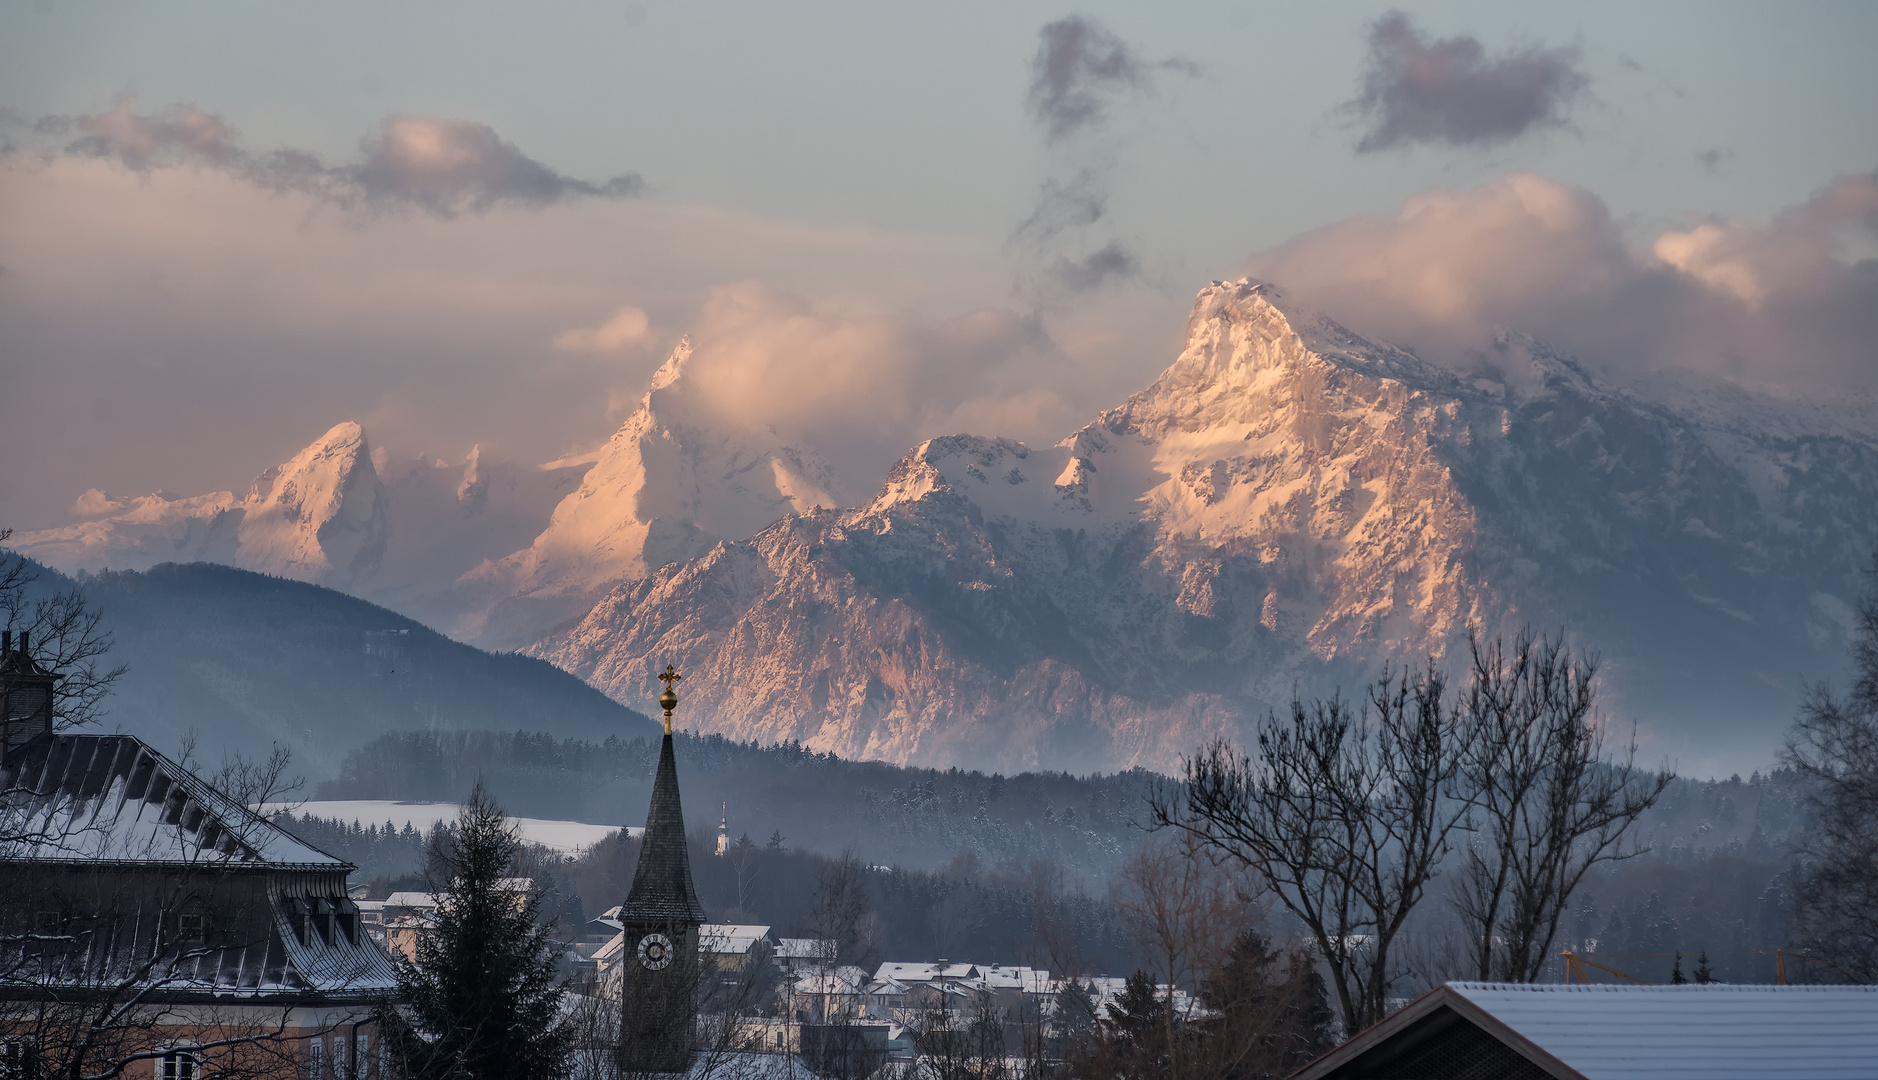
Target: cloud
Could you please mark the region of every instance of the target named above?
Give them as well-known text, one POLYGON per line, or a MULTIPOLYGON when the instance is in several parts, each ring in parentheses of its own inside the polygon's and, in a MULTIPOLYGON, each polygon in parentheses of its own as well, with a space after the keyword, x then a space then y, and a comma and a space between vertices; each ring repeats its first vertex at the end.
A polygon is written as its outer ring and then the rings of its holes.
POLYGON ((1049 272, 1056 282, 1073 292, 1085 292, 1093 290, 1112 280, 1125 280, 1139 277, 1140 265, 1138 258, 1119 242, 1112 242, 1079 260, 1060 255, 1049 264, 1049 272))
POLYGON ((1035 323, 1007 310, 987 309, 948 319, 853 317, 821 311, 804 300, 753 281, 712 288, 689 332, 693 350, 684 372, 684 391, 727 424, 747 428, 769 428, 807 440, 850 476, 869 482, 919 439, 956 430, 968 417, 989 414, 1011 427, 995 431, 1020 437, 1052 436, 1069 417, 1057 395, 1037 393, 1036 385, 1065 370, 1066 360, 1035 323))
POLYGON ((1093 19, 1073 14, 1040 28, 1038 50, 1032 61, 1027 107, 1042 131, 1046 145, 1059 148, 1058 175, 1049 176, 1041 183, 1036 208, 1014 228, 1009 244, 1020 251, 1028 266, 1020 271, 1020 292, 1028 292, 1037 310, 1061 306, 1067 297, 1093 291, 1111 282, 1139 278, 1140 259, 1119 239, 1109 238, 1090 255, 1076 257, 1061 249, 1068 246, 1087 248, 1094 242, 1089 233, 1106 216, 1116 157, 1114 146, 1091 143, 1088 138, 1106 131, 1114 105, 1126 98, 1152 92, 1155 71, 1197 75, 1201 68, 1182 58, 1144 61, 1135 49, 1093 19))
POLYGON ((1501 328, 1523 331, 1610 369, 1689 368, 1754 384, 1820 388, 1870 386, 1878 374, 1878 262, 1848 254, 1878 238, 1878 176, 1841 177, 1810 199, 1764 223, 1717 218, 1662 232, 1643 245, 1632 245, 1601 199, 1538 175, 1521 172, 1465 192, 1438 190, 1414 196, 1393 217, 1359 216, 1303 235, 1250 259, 1247 268, 1358 329, 1412 345, 1433 358, 1461 359, 1482 352, 1501 328))
POLYGON ((1197 75, 1200 66, 1180 58, 1143 62, 1130 46, 1095 20, 1081 15, 1072 15, 1041 27, 1039 47, 1031 63, 1032 79, 1027 101, 1034 119, 1043 126, 1050 141, 1103 125, 1113 101, 1130 93, 1151 90, 1153 71, 1162 70, 1197 75))
POLYGON ((567 177, 528 157, 486 125, 470 121, 395 117, 385 120, 378 134, 365 141, 363 162, 337 171, 344 184, 354 185, 367 201, 406 202, 438 214, 483 210, 504 200, 542 206, 577 197, 612 198, 639 194, 644 184, 637 174, 624 174, 598 185, 567 177))
POLYGON ((571 352, 606 353, 617 352, 632 344, 643 342, 648 336, 649 318, 643 310, 629 305, 618 308, 605 322, 596 327, 569 330, 556 336, 553 343, 556 349, 571 352))
POLYGON ((66 145, 66 153, 115 159, 139 172, 155 165, 191 160, 227 165, 239 163, 243 157, 235 130, 218 116, 200 111, 191 104, 177 103, 146 116, 134 113, 129 97, 119 97, 111 111, 93 116, 43 118, 34 126, 44 134, 62 134, 75 127, 82 135, 66 145))
POLYGON ((1696 158, 1706 171, 1712 174, 1719 174, 1723 169, 1735 156, 1735 152, 1732 148, 1724 147, 1714 147, 1696 154, 1696 158))
POLYGON ((598 184, 565 176, 524 154, 489 127, 475 121, 399 116, 386 119, 376 133, 362 140, 359 161, 331 166, 307 150, 283 149, 257 155, 243 149, 236 131, 218 116, 181 102, 147 114, 137 114, 129 97, 120 97, 109 112, 88 116, 42 118, 34 127, 42 134, 62 136, 75 130, 81 134, 63 146, 66 154, 114 160, 137 172, 168 165, 193 164, 216 167, 268 191, 304 193, 347 210, 380 211, 413 208, 444 218, 485 211, 500 204, 543 206, 579 198, 617 198, 639 194, 644 181, 630 172, 598 184))
POLYGON ((1037 208, 1015 229, 1014 238, 1042 244, 1066 231, 1086 228, 1101 220, 1105 214, 1109 195, 1106 170, 1082 168, 1067 182, 1048 177, 1040 186, 1037 208))
POLYGON ((1569 107, 1588 88, 1588 80, 1578 69, 1576 48, 1529 45, 1490 59, 1480 41, 1468 35, 1429 41, 1406 14, 1397 10, 1381 17, 1371 28, 1367 61, 1359 96, 1344 107, 1366 125, 1356 149, 1362 154, 1418 144, 1488 146, 1510 141, 1536 130, 1566 126, 1569 107))

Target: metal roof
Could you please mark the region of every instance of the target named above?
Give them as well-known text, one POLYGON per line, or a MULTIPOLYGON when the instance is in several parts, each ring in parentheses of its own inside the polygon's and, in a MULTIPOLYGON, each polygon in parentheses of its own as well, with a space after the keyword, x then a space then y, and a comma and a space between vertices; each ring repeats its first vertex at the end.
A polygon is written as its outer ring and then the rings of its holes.
POLYGON ((1541 985, 1458 982, 1447 984, 1450 989, 1589 1080, 1696 1077, 1717 1080, 1783 1078, 1868 1078, 1878 1075, 1878 986, 1755 986, 1724 984, 1667 986, 1541 985))
POLYGON ((1494 1075, 1548 1077, 1561 1080, 1850 1080, 1878 1077, 1878 986, 1682 985, 1678 986, 1521 984, 1454 982, 1438 986, 1294 1074, 1293 1080, 1348 1080, 1385 1076, 1430 1075, 1431 1062, 1465 1059, 1496 1062, 1494 1075))
POLYGON ((46 735, 18 749, 0 779, 0 835, 11 837, 0 849, 0 857, 10 860, 56 863, 118 862, 267 867, 285 866, 348 870, 355 867, 304 842, 225 795, 135 737, 120 735, 46 735))

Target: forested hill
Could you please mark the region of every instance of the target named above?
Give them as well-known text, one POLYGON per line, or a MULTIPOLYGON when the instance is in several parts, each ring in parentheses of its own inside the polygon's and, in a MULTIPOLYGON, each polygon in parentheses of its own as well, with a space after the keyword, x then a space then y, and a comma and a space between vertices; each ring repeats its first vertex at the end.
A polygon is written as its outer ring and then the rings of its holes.
MULTIPOLYGON (((526 728, 568 737, 638 736, 654 729, 651 721, 547 663, 515 654, 494 654, 464 645, 384 608, 325 588, 215 564, 162 564, 143 572, 106 572, 77 580, 115 638, 107 660, 130 668, 108 700, 104 727, 126 730, 167 751, 191 728, 199 734, 199 752, 214 761, 224 749, 264 753, 275 741, 293 747, 296 767, 311 777, 332 776, 347 752, 388 731, 526 728)), ((35 590, 70 588, 75 582, 43 568, 35 590)))
MULTIPOLYGON (((1101 882, 1141 840, 1146 794, 1157 778, 1143 771, 1087 777, 1056 773, 1006 776, 956 770, 910 769, 819 754, 795 744, 766 746, 681 733, 676 748, 687 822, 693 833, 715 834, 721 815, 728 814, 730 833, 764 844, 779 831, 790 845, 834 854, 848 848, 870 863, 935 868, 966 852, 988 866, 1046 858, 1067 871, 1101 882)), ((611 738, 596 742, 517 732, 387 734, 346 757, 338 779, 319 785, 319 799, 460 800, 480 776, 512 814, 634 826, 643 824, 658 747, 652 738, 611 738)))

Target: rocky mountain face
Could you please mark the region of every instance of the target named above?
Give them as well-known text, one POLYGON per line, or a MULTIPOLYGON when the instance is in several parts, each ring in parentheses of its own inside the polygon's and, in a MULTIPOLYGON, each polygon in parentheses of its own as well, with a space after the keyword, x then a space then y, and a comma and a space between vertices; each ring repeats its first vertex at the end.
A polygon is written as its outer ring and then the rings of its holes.
POLYGON ((66 572, 145 568, 163 562, 216 562, 302 580, 351 585, 375 575, 391 535, 386 492, 374 468, 369 447, 358 423, 338 424, 289 461, 261 472, 243 498, 229 491, 187 498, 160 493, 118 500, 94 489, 80 498, 77 509, 90 519, 71 525, 16 536, 14 550, 66 572))
POLYGON ((1679 384, 1674 406, 1606 385, 1537 342, 1510 337, 1466 374, 1368 340, 1286 301, 1275 287, 1244 280, 1204 289, 1194 307, 1183 352, 1154 384, 1050 449, 965 434, 932 440, 909 452, 866 506, 791 515, 750 537, 640 572, 532 650, 630 704, 650 703, 666 661, 685 669, 689 722, 741 738, 792 739, 846 756, 1003 768, 1166 768, 1213 733, 1243 737, 1246 723, 1297 693, 1352 692, 1385 661, 1456 660, 1468 630, 1560 629, 1603 656, 1611 718, 1641 723, 1646 752, 1674 752, 1685 769, 1767 760, 1804 681, 1837 667, 1860 570, 1878 533, 1878 441, 1867 432, 1722 386, 1679 384))
POLYGON ((546 526, 526 547, 477 567, 464 576, 457 591, 471 613, 457 626, 462 634, 498 647, 525 644, 553 626, 588 611, 600 594, 623 579, 636 580, 664 565, 699 557, 724 539, 743 539, 783 516, 842 505, 843 487, 830 468, 804 449, 786 444, 772 431, 740 431, 716 423, 695 404, 682 377, 692 348, 683 341, 656 374, 636 410, 604 446, 577 489, 556 506, 546 526))

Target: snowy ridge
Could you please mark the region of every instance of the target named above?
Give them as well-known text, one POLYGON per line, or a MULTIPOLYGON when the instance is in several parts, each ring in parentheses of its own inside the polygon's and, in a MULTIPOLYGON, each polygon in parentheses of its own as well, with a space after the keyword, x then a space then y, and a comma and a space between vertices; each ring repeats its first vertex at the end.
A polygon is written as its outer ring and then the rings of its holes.
POLYGON ((479 445, 457 464, 425 457, 398 459, 371 447, 358 423, 339 423, 288 461, 261 472, 243 497, 225 491, 187 498, 161 493, 116 499, 94 489, 81 496, 74 509, 84 520, 62 527, 23 533, 14 538, 15 550, 64 572, 147 569, 161 562, 213 562, 331 586, 393 607, 447 629, 461 616, 454 583, 464 572, 527 544, 544 526, 554 505, 572 490, 590 463, 571 461, 533 467, 488 459, 479 445))
POLYGON ((769 431, 739 431, 716 424, 693 401, 682 375, 692 347, 684 340, 657 371, 638 408, 604 446, 578 488, 557 504, 545 529, 525 548, 477 567, 463 577, 462 592, 482 598, 482 609, 464 629, 494 643, 520 642, 588 609, 601 592, 621 581, 637 579, 664 565, 701 556, 722 539, 743 539, 782 516, 838 505, 842 485, 824 463, 769 431))
POLYGON ((13 549, 65 572, 147 568, 163 561, 210 561, 315 582, 352 585, 374 574, 390 536, 385 491, 374 469, 364 432, 357 423, 339 423, 289 461, 258 475, 244 499, 228 491, 182 499, 162 493, 131 499, 114 499, 94 489, 80 498, 77 510, 101 516, 64 527, 20 534, 13 549))
POLYGON ((1451 655, 1470 629, 1565 628, 1606 657, 1607 707, 1644 723, 1645 748, 1758 738, 1769 750, 1796 690, 1845 639, 1842 618, 1878 524, 1878 443, 1844 426, 1723 424, 1601 384, 1577 364, 1525 338, 1509 337, 1472 373, 1461 375, 1294 306, 1273 286, 1250 281, 1214 284, 1197 297, 1183 350, 1153 384, 1050 449, 965 434, 929 440, 900 460, 874 498, 854 511, 801 514, 612 590, 583 619, 531 648, 629 704, 646 706, 659 690, 651 674, 670 659, 687 669, 694 712, 708 730, 891 761, 1011 768, 1168 767, 1210 734, 1244 735, 1244 724, 1290 696, 1352 686, 1383 662, 1451 655))

